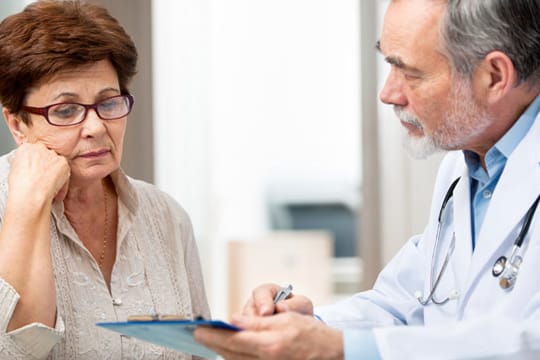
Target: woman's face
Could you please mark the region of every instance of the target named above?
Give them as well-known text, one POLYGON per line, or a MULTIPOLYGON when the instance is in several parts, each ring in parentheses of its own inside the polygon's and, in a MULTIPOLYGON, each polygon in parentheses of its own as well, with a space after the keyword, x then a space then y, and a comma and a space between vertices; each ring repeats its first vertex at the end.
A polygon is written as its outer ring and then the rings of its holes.
MULTIPOLYGON (((25 125, 22 121, 18 122, 20 137, 15 140, 19 143, 26 142, 41 142, 67 159, 71 169, 71 181, 83 183, 102 179, 109 174, 119 168, 122 156, 123 142, 126 126, 126 117, 114 120, 103 120, 98 117, 95 111, 91 108, 83 122, 77 125, 65 127, 59 127, 49 124, 42 115, 29 114, 32 125, 25 125)), ((73 102, 85 104, 93 104, 109 97, 121 94, 116 72, 108 60, 104 60, 95 63, 59 73, 31 90, 26 99, 24 105, 35 107, 42 107, 52 104, 63 102, 73 102)))

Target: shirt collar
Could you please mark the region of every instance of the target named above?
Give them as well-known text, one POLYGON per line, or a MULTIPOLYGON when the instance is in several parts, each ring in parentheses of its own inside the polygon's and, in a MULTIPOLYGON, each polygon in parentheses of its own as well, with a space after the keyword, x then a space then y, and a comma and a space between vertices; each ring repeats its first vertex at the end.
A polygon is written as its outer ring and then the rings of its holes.
MULTIPOLYGON (((540 111, 540 93, 528 107, 525 111, 514 124, 492 148, 490 148, 486 154, 485 161, 488 172, 491 176, 490 169, 497 163, 501 161, 505 162, 530 129, 540 111)), ((466 163, 471 174, 477 172, 480 167, 480 160, 478 155, 473 152, 468 150, 464 150, 466 163)))

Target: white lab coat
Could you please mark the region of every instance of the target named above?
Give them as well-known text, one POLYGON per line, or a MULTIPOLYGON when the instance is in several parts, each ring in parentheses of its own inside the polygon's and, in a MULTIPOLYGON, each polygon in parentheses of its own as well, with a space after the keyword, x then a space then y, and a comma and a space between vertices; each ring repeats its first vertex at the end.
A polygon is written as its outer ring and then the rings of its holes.
POLYGON ((512 291, 502 290, 491 272, 492 266, 500 255, 508 256, 523 222, 524 215, 540 193, 540 117, 537 117, 529 132, 510 156, 494 192, 473 252, 471 237, 470 206, 470 184, 462 152, 451 152, 443 159, 436 181, 429 222, 423 234, 412 237, 380 274, 373 289, 336 304, 320 308, 316 311, 329 325, 344 329, 351 328, 373 327, 378 349, 384 359, 443 359, 482 358, 540 359, 540 205, 537 210, 524 243, 526 249, 515 287, 512 291), (449 203, 436 258, 436 277, 447 251, 452 233, 456 236, 455 250, 436 293, 437 299, 444 299, 454 290, 459 291, 459 297, 442 306, 431 304, 422 307, 415 297, 415 292, 422 291, 425 299, 430 289, 429 278, 438 217, 443 199, 451 183, 460 176, 452 201, 449 203))

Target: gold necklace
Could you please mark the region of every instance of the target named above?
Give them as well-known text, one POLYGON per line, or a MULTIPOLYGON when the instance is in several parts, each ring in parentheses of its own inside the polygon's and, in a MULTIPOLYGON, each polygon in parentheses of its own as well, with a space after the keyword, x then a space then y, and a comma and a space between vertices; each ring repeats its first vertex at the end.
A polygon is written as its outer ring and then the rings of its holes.
POLYGON ((105 218, 104 222, 104 226, 103 245, 102 251, 100 256, 98 262, 100 268, 103 268, 105 256, 106 248, 107 248, 108 228, 108 199, 106 186, 105 181, 105 179, 102 183, 103 187, 104 199, 104 218, 105 218))

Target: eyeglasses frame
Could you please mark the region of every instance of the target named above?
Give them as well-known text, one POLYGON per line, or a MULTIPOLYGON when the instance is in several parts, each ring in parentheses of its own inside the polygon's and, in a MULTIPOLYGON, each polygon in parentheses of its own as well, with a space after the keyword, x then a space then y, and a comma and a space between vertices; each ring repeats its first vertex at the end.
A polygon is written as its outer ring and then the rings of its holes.
POLYGON ((85 121, 87 117, 89 109, 93 109, 96 114, 100 119, 105 120, 114 120, 122 118, 130 114, 132 110, 134 103, 134 99, 133 95, 129 94, 121 94, 105 98, 95 103, 91 104, 85 104, 74 102, 62 102, 51 104, 47 106, 41 107, 22 106, 21 110, 28 113, 43 116, 48 123, 53 126, 62 127, 66 127, 78 125, 85 121), (65 104, 71 104, 83 106, 85 109, 84 115, 81 121, 72 124, 64 125, 55 124, 50 121, 48 117, 48 112, 50 108, 54 106, 62 105, 65 104), (126 97, 128 100, 128 111, 126 114, 119 117, 111 118, 103 118, 99 113, 97 109, 98 105, 103 102, 118 97, 126 97))

